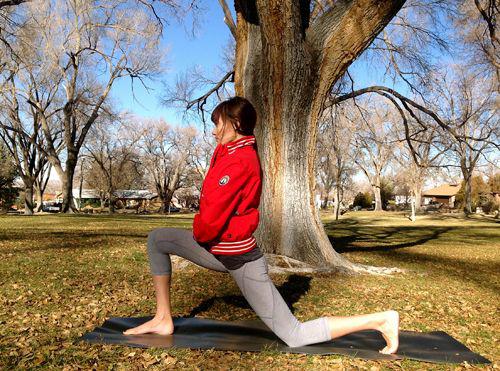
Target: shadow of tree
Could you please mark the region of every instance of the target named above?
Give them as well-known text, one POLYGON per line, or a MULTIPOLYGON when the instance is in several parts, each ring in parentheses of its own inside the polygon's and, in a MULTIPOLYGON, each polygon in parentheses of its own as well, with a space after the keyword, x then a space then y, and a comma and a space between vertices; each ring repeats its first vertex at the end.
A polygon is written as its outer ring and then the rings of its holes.
MULTIPOLYGON (((405 251, 396 251, 391 254, 385 254, 384 258, 389 260, 395 264, 405 262, 413 262, 418 261, 420 265, 424 266, 426 270, 448 277, 452 277, 460 281, 469 281, 484 289, 488 290, 497 295, 500 291, 500 283, 498 279, 496 281, 491 278, 495 276, 495 272, 500 272, 500 263, 489 261, 472 261, 470 260, 465 263, 463 259, 446 256, 442 256, 419 252, 405 251)), ((377 250, 374 254, 381 254, 377 250)))
MULTIPOLYGON (((470 226, 449 226, 445 227, 421 226, 410 226, 388 227, 368 225, 364 225, 358 221, 343 223, 334 222, 324 226, 335 234, 328 236, 335 250, 340 253, 353 252, 360 252, 378 255, 389 263, 396 265, 403 263, 415 264, 415 262, 430 273, 454 278, 461 282, 469 281, 481 287, 496 293, 500 292, 500 283, 491 279, 495 272, 500 272, 500 263, 491 261, 471 260, 466 261, 462 258, 456 258, 447 254, 432 254, 429 250, 419 249, 407 249, 411 247, 422 247, 430 241, 437 245, 441 242, 448 246, 454 243, 462 243, 470 234, 470 226)), ((486 240, 492 237, 488 232, 489 228, 477 227, 473 234, 476 239, 482 237, 486 240)))
MULTIPOLYGON (((30 241, 33 241, 29 246, 3 249, 1 253, 16 254, 21 254, 31 252, 46 251, 56 249, 92 250, 102 248, 104 245, 109 246, 109 241, 113 242, 113 238, 123 237, 132 240, 143 240, 146 246, 147 234, 136 233, 112 232, 103 233, 102 231, 90 232, 56 231, 41 231, 38 233, 34 232, 30 233, 30 241)), ((22 232, 21 233, 11 234, 7 237, 1 235, 0 238, 3 242, 26 241, 26 234, 22 232)))
MULTIPOLYGON (((293 274, 287 277, 287 281, 278 287, 277 288, 293 314, 295 311, 293 304, 299 301, 301 297, 307 293, 310 288, 311 277, 293 274)), ((219 297, 214 297, 207 299, 200 303, 197 307, 193 308, 187 317, 193 317, 209 309, 219 300, 221 300, 227 304, 235 306, 244 309, 251 309, 250 305, 242 295, 226 295, 219 297)))
POLYGON ((359 252, 387 251, 410 247, 420 245, 432 240, 438 239, 443 234, 453 229, 452 227, 438 227, 431 229, 427 228, 401 227, 351 227, 344 232, 350 235, 338 236, 329 236, 329 239, 336 252, 341 253, 356 251, 359 252))

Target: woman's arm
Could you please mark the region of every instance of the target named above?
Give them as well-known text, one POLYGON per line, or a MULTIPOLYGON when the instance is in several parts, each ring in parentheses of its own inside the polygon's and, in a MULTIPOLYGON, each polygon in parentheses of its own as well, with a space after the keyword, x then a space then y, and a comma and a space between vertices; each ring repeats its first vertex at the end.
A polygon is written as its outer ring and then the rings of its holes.
POLYGON ((241 200, 241 193, 245 185, 249 178, 249 172, 246 167, 240 160, 235 160, 223 166, 209 179, 210 183, 206 184, 200 198, 200 212, 195 215, 193 222, 193 236, 196 241, 201 244, 207 244, 211 242, 216 242, 230 218, 234 213, 238 206, 241 200))

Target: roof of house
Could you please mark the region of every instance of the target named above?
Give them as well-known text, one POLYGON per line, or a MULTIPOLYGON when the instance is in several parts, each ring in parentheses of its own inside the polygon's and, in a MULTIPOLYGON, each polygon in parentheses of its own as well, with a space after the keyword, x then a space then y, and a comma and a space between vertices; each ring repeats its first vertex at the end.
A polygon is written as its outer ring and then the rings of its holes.
POLYGON ((435 188, 424 191, 422 193, 423 196, 448 196, 450 197, 456 195, 460 189, 460 185, 452 184, 444 184, 435 188))
POLYGON ((154 193, 148 190, 117 190, 113 193, 117 198, 128 199, 152 199, 158 197, 157 193, 154 193))
MULTIPOLYGON (((148 190, 116 190, 114 193, 115 197, 122 199, 152 199, 158 197, 157 193, 154 193, 148 190)), ((95 189, 82 189, 81 195, 82 199, 100 199, 99 191, 95 189)), ((77 199, 80 197, 80 189, 75 187, 72 191, 73 197, 77 199)), ((62 193, 58 193, 57 196, 62 198, 62 193)))

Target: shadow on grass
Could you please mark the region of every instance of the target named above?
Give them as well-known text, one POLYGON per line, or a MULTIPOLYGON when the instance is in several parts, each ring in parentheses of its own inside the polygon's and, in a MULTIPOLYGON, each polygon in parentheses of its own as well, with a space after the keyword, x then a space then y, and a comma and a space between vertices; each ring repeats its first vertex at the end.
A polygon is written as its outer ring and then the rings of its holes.
MULTIPOLYGON (((306 294, 310 287, 311 277, 303 276, 293 274, 287 277, 287 281, 277 288, 293 314, 295 312, 295 308, 293 308, 293 304, 299 301, 302 296, 306 294)), ((214 297, 205 300, 192 310, 187 317, 193 317, 209 309, 214 305, 217 300, 221 300, 228 304, 245 309, 252 309, 244 297, 240 295, 227 295, 220 297, 214 297)))
POLYGON ((8 215, 8 218, 17 218, 26 221, 30 219, 38 221, 37 218, 53 218, 51 219, 59 218, 76 219, 80 218, 85 219, 91 219, 93 223, 108 223, 113 220, 120 221, 143 222, 146 220, 166 222, 166 220, 177 221, 192 221, 194 217, 190 214, 181 217, 182 214, 139 214, 84 214, 86 213, 78 214, 63 214, 53 213, 55 214, 31 215, 26 215, 22 214, 14 215, 8 215))
MULTIPOLYGON (((10 248, 2 249, 1 253, 16 254, 21 254, 29 252, 39 252, 57 249, 89 250, 103 248, 103 245, 107 247, 112 247, 113 242, 113 238, 123 237, 131 240, 143 240, 145 246, 147 241, 147 234, 133 233, 114 233, 112 232, 102 233, 102 231, 96 232, 74 232, 68 231, 64 232, 58 231, 49 232, 31 233, 29 238, 32 242, 29 246, 23 247, 10 248)), ((27 236, 23 233, 17 234, 9 234, 8 236, 0 235, 1 240, 5 242, 20 241, 25 241, 27 236)))
POLYGON ((424 244, 429 241, 438 239, 441 235, 454 229, 453 227, 438 227, 434 228, 414 227, 357 227, 349 226, 347 230, 341 232, 349 233, 349 235, 341 236, 329 236, 330 241, 338 253, 353 252, 351 251, 361 252, 388 251, 415 246, 424 244), (372 246, 359 246, 362 244, 372 246))
MULTIPOLYGON (((500 272, 500 263, 489 261, 474 261, 470 260, 465 262, 463 259, 429 254, 425 253, 409 251, 395 251, 390 254, 385 254, 382 256, 393 264, 416 262, 430 272, 439 274, 446 277, 452 277, 460 281, 469 281, 486 290, 490 291, 496 296, 500 291, 500 283, 498 279, 495 281, 492 277, 498 277, 495 272, 500 272)), ((381 254, 378 250, 375 254, 381 254)))
MULTIPOLYGON (((439 250, 440 243, 453 248, 453 243, 460 244, 466 242, 473 243, 476 238, 478 248, 480 243, 484 245, 484 241, 478 242, 483 238, 487 241, 492 238, 491 228, 463 226, 437 227, 428 226, 396 227, 364 226, 356 221, 348 223, 331 223, 326 226, 334 236, 328 236, 335 250, 340 253, 353 252, 360 252, 377 255, 387 261, 387 265, 400 263, 418 264, 420 268, 435 274, 447 277, 452 277, 462 282, 469 281, 496 294, 500 291, 500 283, 492 279, 500 269, 500 263, 493 261, 466 259, 467 255, 456 258, 447 254, 442 254, 439 250), (423 249, 425 244, 430 241, 437 247, 435 253, 423 249), (422 247, 422 249, 407 249, 411 247, 422 247)), ((467 254, 471 252, 463 252, 467 254)))
POLYGON ((500 219, 496 219, 492 216, 476 215, 465 216, 464 214, 425 214, 426 220, 445 221, 451 220, 456 221, 458 220, 463 221, 469 221, 467 222, 474 221, 483 222, 495 224, 500 224, 500 219))

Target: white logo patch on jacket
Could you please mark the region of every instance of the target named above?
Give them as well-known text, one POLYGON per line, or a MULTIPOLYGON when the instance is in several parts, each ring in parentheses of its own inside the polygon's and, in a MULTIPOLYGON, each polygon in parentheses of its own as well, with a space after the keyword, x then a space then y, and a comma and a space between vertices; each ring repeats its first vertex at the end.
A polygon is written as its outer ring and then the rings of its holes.
POLYGON ((220 177, 219 184, 221 186, 226 185, 229 181, 230 177, 227 175, 226 175, 221 178, 220 177))

